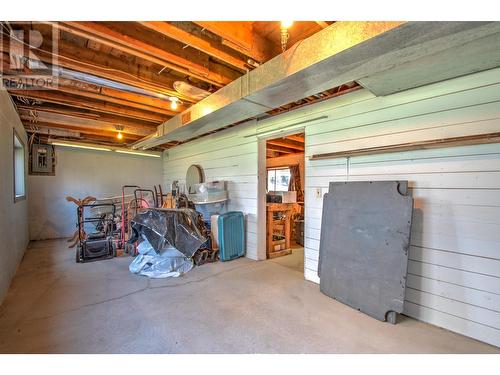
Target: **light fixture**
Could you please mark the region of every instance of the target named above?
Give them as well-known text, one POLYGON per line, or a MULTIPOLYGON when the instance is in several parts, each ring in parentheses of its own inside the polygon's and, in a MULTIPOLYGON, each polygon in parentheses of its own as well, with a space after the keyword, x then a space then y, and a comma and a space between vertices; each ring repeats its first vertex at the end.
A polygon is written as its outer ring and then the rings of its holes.
POLYGON ((280 29, 281 41, 282 51, 284 52, 286 51, 287 43, 289 38, 289 34, 288 29, 293 25, 293 21, 281 21, 280 29))
POLYGON ((181 95, 189 97, 193 99, 201 100, 205 98, 210 95, 210 92, 197 87, 183 81, 175 81, 173 84, 174 89, 181 95))
POLYGON ((145 151, 141 152, 113 146, 106 147, 102 147, 98 145, 61 140, 49 140, 48 143, 52 145, 60 146, 77 148, 94 150, 103 151, 113 151, 117 153, 129 154, 139 156, 144 156, 149 157, 160 158, 162 153, 158 152, 154 152, 150 151, 150 152, 145 151))
POLYGON ((51 141, 50 144, 53 145, 59 146, 76 148, 87 149, 102 151, 111 151, 111 149, 107 148, 101 147, 85 144, 71 142, 63 141, 51 141))
POLYGON ((115 125, 115 129, 118 131, 117 136, 117 137, 119 140, 123 139, 123 135, 122 132, 124 128, 122 125, 115 125))
POLYGON ((162 156, 158 154, 157 154, 141 152, 134 151, 118 150, 114 150, 118 153, 129 154, 134 155, 152 157, 159 158, 162 156))
POLYGON ((171 96, 170 98, 169 96, 170 106, 172 110, 176 110, 178 107, 178 105, 180 102, 179 98, 175 97, 176 96, 171 96))

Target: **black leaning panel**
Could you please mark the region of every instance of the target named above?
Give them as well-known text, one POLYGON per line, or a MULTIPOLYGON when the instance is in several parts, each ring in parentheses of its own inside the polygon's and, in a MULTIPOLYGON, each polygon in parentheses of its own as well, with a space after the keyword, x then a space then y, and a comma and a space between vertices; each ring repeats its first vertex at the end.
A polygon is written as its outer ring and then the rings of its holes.
MULTIPOLYGON (((383 321, 387 319, 387 313, 391 311, 401 313, 403 309, 413 205, 413 200, 409 191, 407 181, 376 181, 359 182, 330 182, 329 191, 324 197, 321 229, 319 269, 320 281, 320 290, 325 294, 341 302, 383 321)), ((391 315, 389 320, 393 320, 396 315, 391 315)))

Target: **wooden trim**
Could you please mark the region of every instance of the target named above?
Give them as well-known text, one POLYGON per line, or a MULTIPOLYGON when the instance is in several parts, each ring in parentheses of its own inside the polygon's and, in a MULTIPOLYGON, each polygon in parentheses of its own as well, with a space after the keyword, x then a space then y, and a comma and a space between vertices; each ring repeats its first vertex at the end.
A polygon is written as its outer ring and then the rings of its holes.
POLYGON ((392 145, 375 147, 344 151, 329 153, 311 155, 308 159, 315 160, 328 159, 346 157, 350 157, 401 152, 409 151, 462 146, 495 143, 500 143, 500 132, 495 133, 490 133, 477 135, 457 137, 416 142, 405 143, 392 145))

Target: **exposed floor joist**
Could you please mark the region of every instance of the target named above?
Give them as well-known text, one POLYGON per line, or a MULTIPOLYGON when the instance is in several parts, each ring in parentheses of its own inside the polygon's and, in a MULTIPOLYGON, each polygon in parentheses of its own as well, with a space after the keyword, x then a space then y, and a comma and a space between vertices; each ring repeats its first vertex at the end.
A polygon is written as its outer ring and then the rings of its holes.
POLYGON ((196 24, 222 38, 222 43, 227 46, 237 51, 250 57, 254 60, 259 63, 265 62, 276 55, 277 50, 276 46, 269 46, 269 44, 264 37, 253 32, 253 27, 252 22, 245 22, 223 21, 214 22, 196 21, 196 24))
POLYGON ((267 141, 268 145, 285 147, 288 148, 295 150, 302 151, 303 153, 304 149, 304 144, 296 141, 285 139, 276 139, 267 141))
POLYGON ((178 41, 190 47, 192 47, 226 63, 244 72, 248 70, 250 67, 246 61, 228 53, 222 50, 224 46, 222 44, 214 46, 215 43, 192 34, 168 22, 152 21, 145 22, 140 22, 141 25, 178 41))
POLYGON ((192 76, 216 86, 221 87, 229 83, 239 75, 228 76, 212 71, 206 67, 172 53, 167 50, 152 45, 137 39, 132 38, 103 25, 95 22, 62 22, 56 24, 60 29, 117 49, 132 55, 168 68, 187 75, 192 76))
POLYGON ((22 97, 41 100, 45 102, 60 104, 72 107, 93 110, 99 112, 125 116, 141 120, 149 121, 155 123, 160 123, 169 117, 162 116, 153 113, 125 107, 102 101, 92 100, 86 98, 86 100, 82 100, 80 96, 72 95, 51 90, 47 90, 43 91, 39 90, 8 90, 12 95, 22 97))
MULTIPOLYGON (((279 22, 234 22, 230 23, 206 22, 207 29, 195 22, 179 21, 148 22, 17 22, 1 23, 2 38, 0 59, 4 73, 12 78, 9 90, 29 130, 43 134, 51 125, 61 134, 74 135, 86 140, 86 136, 101 137, 100 142, 118 143, 122 141, 116 137, 117 132, 114 128, 124 126, 128 142, 138 136, 126 133, 127 127, 148 129, 149 125, 160 124, 199 101, 203 96, 188 92, 190 87, 212 93, 255 67, 280 53, 279 22), (29 79, 39 73, 29 65, 34 55, 43 63, 52 68, 52 81, 58 83, 52 90, 36 90, 15 78, 24 77, 29 79), (10 29, 21 30, 26 34, 32 30, 39 32, 43 38, 42 44, 26 48, 28 41, 11 35, 10 29), (24 51, 32 50, 35 54, 24 57, 23 69, 12 68, 10 62, 12 46, 24 51), (95 127, 86 128, 81 126, 84 120, 88 122, 97 121, 103 126, 101 134, 95 127), (188 85, 188 90, 176 91, 178 81, 188 85), (170 97, 178 98, 177 108, 171 104, 170 97), (32 113, 38 113, 39 119, 34 118, 32 113), (48 121, 47 116, 58 121, 48 121), (241 44, 236 40, 241 36, 241 44)), ((314 22, 297 22, 290 32, 292 38, 299 40, 322 28, 314 22)), ((166 142, 163 146, 169 147, 180 142, 166 142)), ((155 128, 151 127, 149 134, 153 134, 155 128)))

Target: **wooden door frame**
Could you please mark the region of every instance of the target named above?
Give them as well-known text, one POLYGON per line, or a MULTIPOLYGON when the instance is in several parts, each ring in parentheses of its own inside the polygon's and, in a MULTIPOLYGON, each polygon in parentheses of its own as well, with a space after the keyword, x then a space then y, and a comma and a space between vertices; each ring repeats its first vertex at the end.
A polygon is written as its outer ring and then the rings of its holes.
MULTIPOLYGON (((275 139, 284 136, 300 133, 305 133, 305 126, 299 128, 295 127, 291 127, 291 129, 279 129, 271 133, 265 133, 261 136, 257 135, 258 147, 258 175, 257 218, 257 260, 266 260, 267 258, 266 252, 267 238, 266 215, 267 215, 266 206, 266 186, 267 180, 266 157, 266 140, 275 139)), ((307 138, 304 136, 305 141, 304 148, 306 147, 307 138)), ((304 174, 304 187, 305 185, 305 172, 304 174)), ((304 206, 305 204, 305 196, 304 198, 304 206)))

